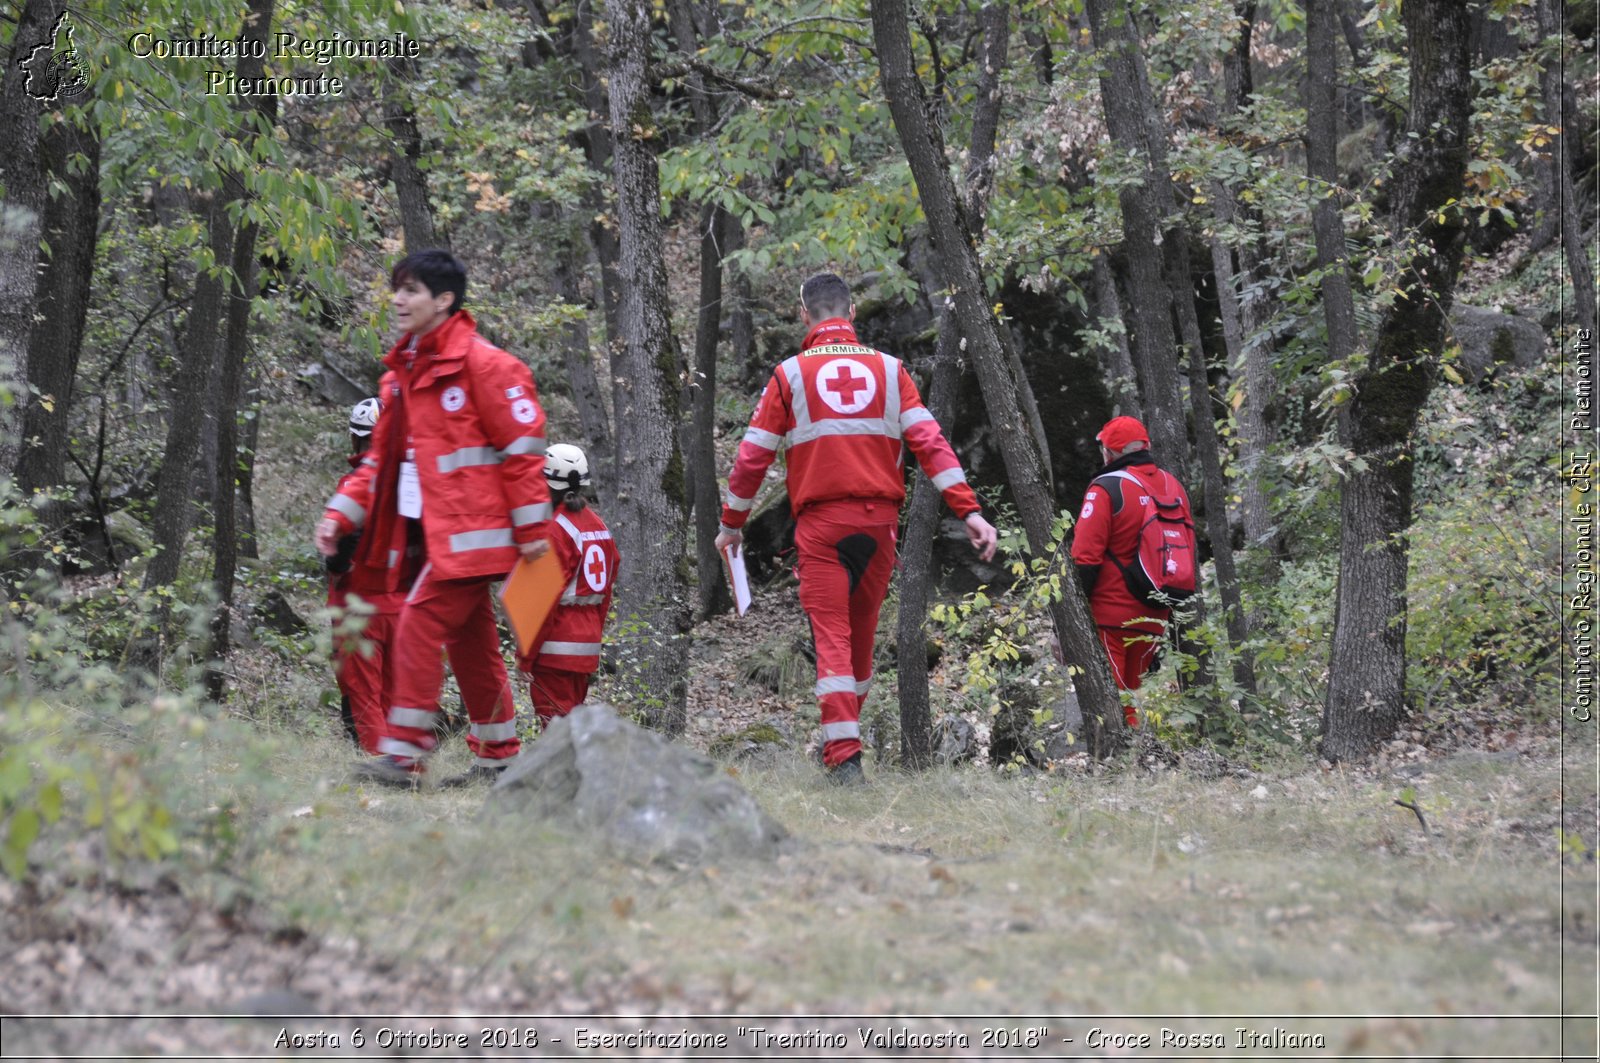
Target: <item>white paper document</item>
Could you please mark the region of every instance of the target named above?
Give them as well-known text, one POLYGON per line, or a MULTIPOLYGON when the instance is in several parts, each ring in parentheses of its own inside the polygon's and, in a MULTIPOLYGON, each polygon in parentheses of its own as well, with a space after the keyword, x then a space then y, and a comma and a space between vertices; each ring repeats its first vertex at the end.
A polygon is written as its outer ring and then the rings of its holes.
POLYGON ((722 551, 732 590, 737 614, 741 616, 745 615, 751 605, 751 596, 741 543, 740 545, 727 547, 722 551))

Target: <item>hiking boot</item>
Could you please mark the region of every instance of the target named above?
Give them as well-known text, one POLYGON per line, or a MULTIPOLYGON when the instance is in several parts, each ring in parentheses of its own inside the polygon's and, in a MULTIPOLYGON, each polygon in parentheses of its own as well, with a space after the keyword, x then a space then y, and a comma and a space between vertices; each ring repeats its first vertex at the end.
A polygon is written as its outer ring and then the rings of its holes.
POLYGON ((403 789, 415 789, 420 785, 423 769, 421 763, 414 759, 391 754, 382 754, 359 763, 351 773, 355 779, 403 789))
POLYGON ((842 787, 863 787, 869 785, 863 769, 861 755, 859 752, 830 769, 824 777, 832 784, 842 787))
POLYGON ((505 769, 475 764, 462 773, 440 780, 439 788, 460 788, 485 784, 492 786, 500 779, 505 769))

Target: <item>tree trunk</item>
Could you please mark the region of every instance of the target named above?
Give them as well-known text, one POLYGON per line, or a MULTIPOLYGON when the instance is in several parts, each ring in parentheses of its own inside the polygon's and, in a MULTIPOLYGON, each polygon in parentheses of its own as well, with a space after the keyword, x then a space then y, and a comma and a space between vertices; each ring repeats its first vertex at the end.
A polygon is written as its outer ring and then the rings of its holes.
MULTIPOLYGON (((933 757, 930 694, 925 621, 933 578, 932 547, 940 522, 941 496, 930 480, 919 475, 916 480, 907 512, 900 561, 896 648, 902 762, 905 767, 918 770, 931 766, 933 757)), ((926 401, 930 413, 943 424, 951 414, 960 377, 959 330, 948 307, 939 306, 940 330, 932 371, 932 382, 926 401)))
MULTIPOLYGON (((896 643, 902 762, 907 768, 922 769, 933 763, 925 622, 933 577, 932 548, 940 520, 941 493, 924 477, 917 477, 907 514, 901 552, 896 643)), ((1006 60, 1010 24, 1008 4, 996 3, 983 7, 978 18, 983 29, 974 116, 965 177, 966 222, 973 228, 968 237, 974 245, 981 236, 995 173, 995 144, 1003 98, 1001 82, 1006 60)), ((960 373, 959 329, 927 255, 920 255, 920 280, 940 323, 927 407, 940 424, 950 424, 960 373)))
MULTIPOLYGON (((224 282, 219 273, 204 269, 197 274, 183 332, 182 345, 173 392, 178 398, 172 405, 156 488, 151 524, 152 540, 159 549, 146 570, 144 585, 147 590, 170 585, 176 579, 191 518, 193 473, 206 413, 206 403, 191 397, 207 395, 218 338, 218 326, 224 307, 224 282)), ((211 257, 220 267, 231 260, 233 229, 228 220, 224 194, 219 190, 206 208, 205 215, 211 257)), ((139 663, 152 664, 155 659, 146 653, 139 663)))
MULTIPOLYGON (((722 560, 714 542, 719 528, 721 503, 715 447, 715 398, 720 326, 723 310, 723 263, 728 222, 726 212, 708 200, 700 208, 700 281, 693 370, 690 379, 691 421, 688 450, 695 537, 697 585, 697 615, 703 619, 729 610, 733 600, 722 575, 722 560)), ((672 0, 669 9, 675 46, 680 53, 691 56, 698 52, 700 36, 689 0, 672 0)), ((696 71, 687 76, 691 107, 699 135, 711 136, 718 116, 714 100, 707 94, 702 75, 696 71)))
MULTIPOLYGON (((193 472, 206 409, 204 404, 191 398, 208 394, 225 300, 225 280, 220 271, 202 269, 197 276, 185 326, 175 394, 181 398, 172 407, 157 485, 151 536, 159 549, 145 573, 145 589, 169 586, 177 578, 190 521, 193 472)), ((221 268, 233 261, 234 230, 226 211, 230 195, 238 189, 232 176, 226 174, 205 211, 211 258, 221 268)), ((260 44, 259 53, 264 56, 275 0, 251 0, 241 35, 260 44)), ((250 49, 239 59, 237 73, 241 79, 261 77, 265 61, 250 49)), ((138 663, 149 667, 157 663, 157 647, 147 642, 138 653, 138 663)), ((250 140, 258 135, 254 124, 243 117, 233 134, 250 140)), ((245 105, 242 110, 248 114, 254 105, 245 105)))
POLYGON ((641 678, 650 701, 645 711, 650 723, 672 735, 682 731, 686 722, 686 674, 691 613, 683 539, 688 507, 675 416, 681 356, 672 332, 661 231, 659 173, 651 145, 657 134, 650 106, 647 76, 651 30, 648 0, 605 0, 609 31, 608 78, 613 145, 617 212, 620 234, 620 342, 612 345, 612 366, 617 407, 618 533, 624 559, 619 614, 637 620, 642 640, 641 678))
POLYGON ((4 199, 0 206, 0 481, 15 475, 20 456, 26 388, 26 374, 42 251, 40 239, 46 210, 48 184, 39 146, 39 118, 50 105, 28 95, 29 88, 42 93, 45 58, 28 59, 35 45, 47 46, 56 21, 66 8, 59 0, 26 0, 21 9, 0 86, 0 182, 4 188, 4 199))
MULTIPOLYGON (((211 626, 211 646, 206 673, 207 698, 220 704, 225 692, 239 545, 236 498, 239 477, 238 416, 242 379, 248 344, 251 310, 256 288, 257 268, 255 252, 257 226, 248 223, 240 227, 234 241, 224 335, 218 372, 216 483, 214 487, 213 589, 216 599, 211 626)), ((275 112, 275 97, 264 96, 263 111, 275 112)), ((268 9, 262 20, 270 22, 272 0, 257 0, 268 9)))
POLYGON ((1566 47, 1566 35, 1554 0, 1538 0, 1538 20, 1541 37, 1557 36, 1559 40, 1555 57, 1545 65, 1541 80, 1546 123, 1560 127, 1563 132, 1553 140, 1551 176, 1565 255, 1574 295, 1573 305, 1575 324, 1595 336, 1597 314, 1594 273, 1589 256, 1592 248, 1585 240, 1585 231, 1572 178, 1569 145, 1579 117, 1566 111, 1563 87, 1566 47))
MULTIPOLYGON (((613 439, 603 391, 596 372, 587 313, 573 317, 563 330, 562 353, 570 390, 584 438, 591 469, 597 473, 596 489, 604 509, 608 510, 616 494, 613 439)), ((574 307, 587 308, 587 302, 580 287, 581 256, 586 256, 587 244, 575 239, 567 242, 556 258, 554 270, 558 293, 565 302, 574 307)))
POLYGON ((1328 338, 1328 362, 1342 364, 1355 352, 1358 340, 1354 305, 1345 254, 1345 236, 1341 217, 1336 156, 1338 138, 1337 73, 1337 0, 1306 0, 1308 74, 1306 84, 1308 173, 1316 199, 1311 212, 1328 338))
POLYGON ((1407 540, 1412 517, 1413 447, 1412 434, 1435 377, 1446 340, 1446 321, 1463 253, 1465 222, 1460 210, 1446 205, 1463 194, 1472 94, 1469 11, 1454 0, 1407 0, 1402 12, 1411 54, 1407 148, 1393 171, 1391 233, 1397 246, 1411 249, 1412 259, 1396 282, 1401 294, 1380 320, 1368 365, 1356 380, 1340 426, 1342 439, 1361 464, 1346 477, 1341 502, 1340 565, 1321 753, 1332 761, 1363 757, 1394 734, 1405 712, 1405 664, 1407 540))
MULTIPOLYGON (((100 140, 97 128, 81 128, 73 118, 58 113, 38 144, 48 180, 58 183, 60 194, 46 199, 41 233, 51 252, 42 256, 33 312, 37 314, 28 342, 27 373, 30 390, 24 400, 23 445, 16 477, 23 499, 63 483, 75 379, 81 351, 94 265, 100 206, 100 140)), ((63 516, 55 503, 39 502, 34 507, 42 527, 57 528, 63 516)))
POLYGON ((709 203, 701 209, 700 298, 696 329, 692 425, 689 461, 696 470, 693 501, 698 585, 698 617, 705 618, 725 612, 732 606, 731 595, 722 574, 722 561, 715 544, 720 522, 721 503, 715 446, 715 393, 720 325, 723 305, 723 237, 729 228, 727 213, 709 203))
POLYGON ((1135 372, 1129 346, 1122 305, 1118 296, 1107 254, 1093 256, 1091 263, 1091 296, 1092 314, 1100 329, 1111 333, 1112 346, 1108 349, 1096 348, 1110 395, 1114 414, 1143 418, 1135 372))
MULTIPOLYGON (((1051 557, 1051 526, 1056 514, 1042 455, 1020 419, 1018 395, 997 321, 989 304, 969 226, 951 181, 941 133, 928 119, 926 93, 913 64, 905 0, 885 0, 872 5, 871 13, 881 75, 898 134, 919 192, 943 286, 953 300, 953 310, 977 371, 984 398, 1031 549, 1036 557, 1051 557)), ((1126 737, 1121 709, 1103 649, 1076 579, 1062 580, 1063 596, 1050 610, 1068 657, 1082 669, 1077 685, 1093 749, 1108 752, 1126 737)))
POLYGON ((1125 183, 1118 192, 1123 222, 1123 241, 1129 285, 1123 306, 1131 312, 1131 349, 1140 387, 1141 403, 1155 453, 1179 479, 1188 484, 1188 449, 1176 361, 1177 342, 1172 325, 1172 299, 1177 293, 1168 292, 1162 251, 1164 210, 1157 191, 1170 185, 1165 163, 1164 132, 1150 129, 1148 121, 1152 98, 1142 56, 1127 7, 1120 7, 1113 13, 1111 0, 1086 0, 1095 44, 1101 55, 1100 94, 1109 133, 1119 152, 1132 154, 1143 161, 1143 179, 1125 183))
MULTIPOLYGON (((1249 224, 1251 235, 1240 241, 1232 256, 1220 239, 1212 243, 1226 330, 1231 315, 1238 338, 1238 350, 1230 349, 1229 373, 1239 374, 1243 397, 1236 412, 1240 436, 1239 479, 1242 518, 1247 550, 1261 553, 1260 575, 1267 580, 1275 578, 1278 546, 1272 514, 1262 480, 1263 468, 1272 439, 1266 414, 1275 394, 1269 339, 1264 333, 1271 315, 1270 301, 1261 289, 1266 279, 1255 243, 1260 212, 1240 205, 1235 189, 1223 180, 1213 182, 1214 216, 1219 227, 1249 224)), ((1241 21, 1239 34, 1223 60, 1223 98, 1219 110, 1224 124, 1240 115, 1254 90, 1249 57, 1257 0, 1236 0, 1235 9, 1241 21)))
POLYGON ((606 327, 606 345, 613 355, 621 340, 620 308, 623 293, 619 262, 621 251, 612 204, 605 195, 612 171, 614 136, 609 122, 610 106, 600 58, 595 51, 594 9, 592 0, 577 0, 573 38, 589 119, 581 139, 587 163, 600 179, 593 184, 584 204, 590 219, 588 229, 590 242, 599 267, 601 301, 606 327))
POLYGON ((253 490, 256 459, 264 410, 260 392, 260 379, 257 367, 252 363, 247 369, 244 400, 245 414, 240 444, 239 501, 239 534, 240 556, 253 560, 260 558, 253 490))
POLYGON ((406 85, 416 77, 415 62, 409 59, 398 58, 387 61, 388 75, 384 80, 382 90, 384 124, 393 140, 390 159, 391 177, 399 204, 406 252, 449 246, 437 231, 428 194, 426 172, 421 168, 422 143, 414 109, 407 95, 406 85))

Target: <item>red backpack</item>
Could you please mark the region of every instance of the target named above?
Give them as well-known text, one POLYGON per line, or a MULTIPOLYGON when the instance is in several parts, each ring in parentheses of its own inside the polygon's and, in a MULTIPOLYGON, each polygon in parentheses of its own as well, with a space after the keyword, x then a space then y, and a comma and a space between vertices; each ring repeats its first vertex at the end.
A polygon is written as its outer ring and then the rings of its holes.
MULTIPOLYGON (((1199 569, 1196 531, 1188 505, 1170 474, 1158 469, 1164 490, 1155 493, 1131 473, 1120 470, 1101 476, 1097 482, 1114 478, 1131 481, 1145 502, 1135 558, 1126 566, 1108 552, 1107 556, 1120 571, 1130 592, 1137 601, 1147 606, 1170 609, 1181 607, 1197 594, 1199 569)), ((1104 484, 1115 499, 1123 493, 1119 490, 1112 492, 1110 484, 1104 484)))

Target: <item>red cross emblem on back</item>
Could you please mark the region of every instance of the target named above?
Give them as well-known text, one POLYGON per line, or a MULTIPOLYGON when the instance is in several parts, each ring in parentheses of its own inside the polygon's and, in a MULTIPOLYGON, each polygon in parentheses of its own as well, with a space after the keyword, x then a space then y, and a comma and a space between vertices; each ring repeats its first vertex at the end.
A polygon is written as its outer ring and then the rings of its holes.
POLYGON ((877 394, 877 381, 870 370, 848 359, 834 359, 823 366, 817 377, 819 393, 825 403, 837 413, 852 414, 862 411, 877 394))
POLYGON ((586 549, 584 560, 584 575, 591 589, 597 593, 603 591, 606 585, 607 567, 604 551, 597 543, 593 543, 586 549))

